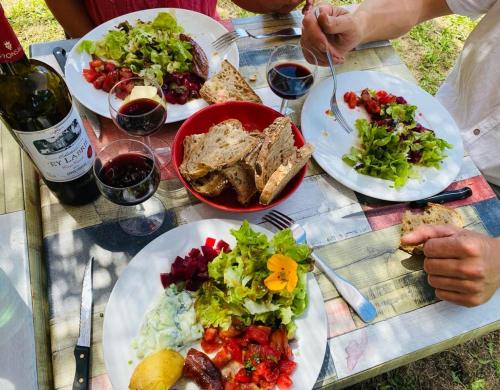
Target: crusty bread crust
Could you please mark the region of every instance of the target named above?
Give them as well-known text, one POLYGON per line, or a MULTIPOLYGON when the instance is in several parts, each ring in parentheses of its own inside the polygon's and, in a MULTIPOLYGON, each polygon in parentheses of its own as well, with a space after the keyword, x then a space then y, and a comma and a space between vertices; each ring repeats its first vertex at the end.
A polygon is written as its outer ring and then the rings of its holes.
MULTIPOLYGON (((426 207, 423 213, 413 213, 407 209, 403 216, 401 226, 401 236, 411 232, 419 226, 423 224, 436 225, 436 224, 443 225, 449 224, 461 228, 465 225, 462 216, 458 211, 442 205, 441 204, 429 203, 426 207)), ((400 244, 400 248, 408 253, 417 254, 423 254, 423 245, 413 246, 400 244)))
POLYGON ((214 197, 219 195, 230 185, 227 179, 220 171, 214 171, 199 179, 191 183, 194 190, 203 195, 210 197, 214 197))
POLYGON ((290 118, 286 117, 279 117, 268 127, 264 130, 265 138, 255 164, 255 182, 258 190, 262 191, 270 177, 279 166, 285 163, 295 150, 290 118))
POLYGON ((223 60, 221 66, 221 70, 210 79, 206 81, 200 90, 201 97, 210 104, 220 103, 228 101, 249 101, 258 103, 262 103, 260 98, 232 64, 226 60, 223 60))
POLYGON ((259 201, 261 204, 268 205, 284 188, 288 183, 299 171, 307 162, 311 156, 314 150, 313 144, 305 144, 304 146, 297 150, 295 152, 285 163, 280 165, 272 174, 261 193, 259 201))

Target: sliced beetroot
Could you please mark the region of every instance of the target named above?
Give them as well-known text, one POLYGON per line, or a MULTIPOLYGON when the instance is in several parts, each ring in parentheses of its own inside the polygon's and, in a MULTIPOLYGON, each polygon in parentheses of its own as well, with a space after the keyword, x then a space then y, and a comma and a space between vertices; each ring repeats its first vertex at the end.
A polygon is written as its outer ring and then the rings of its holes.
POLYGON ((201 253, 199 249, 197 248, 193 248, 189 251, 188 256, 191 257, 198 257, 201 253))
POLYGON ((216 243, 216 239, 215 238, 207 237, 205 241, 205 246, 214 247, 215 243, 216 243))
POLYGON ((218 253, 212 246, 202 246, 201 249, 206 260, 206 262, 210 262, 211 261, 216 257, 217 257, 218 253))

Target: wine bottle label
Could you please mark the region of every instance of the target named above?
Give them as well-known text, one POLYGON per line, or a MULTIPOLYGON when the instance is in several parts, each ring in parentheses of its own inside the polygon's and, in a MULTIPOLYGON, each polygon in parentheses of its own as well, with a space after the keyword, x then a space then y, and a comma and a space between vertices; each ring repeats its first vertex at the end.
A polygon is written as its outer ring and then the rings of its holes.
POLYGON ((92 166, 95 156, 92 146, 79 116, 73 107, 67 117, 56 125, 41 131, 33 132, 24 132, 13 129, 24 149, 30 156, 44 178, 50 181, 57 182, 64 182, 73 180, 87 173, 92 166))
POLYGON ((21 59, 24 55, 24 51, 15 34, 13 30, 5 17, 3 9, 0 4, 0 63, 4 63, 17 61, 21 59))

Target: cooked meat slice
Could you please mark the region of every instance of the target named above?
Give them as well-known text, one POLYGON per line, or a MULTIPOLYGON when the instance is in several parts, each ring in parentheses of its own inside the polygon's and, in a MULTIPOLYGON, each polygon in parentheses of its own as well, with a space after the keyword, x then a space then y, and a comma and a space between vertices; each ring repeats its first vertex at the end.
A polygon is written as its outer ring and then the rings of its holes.
POLYGON ((193 66, 192 71, 201 78, 205 80, 208 78, 208 73, 209 69, 208 60, 202 48, 190 37, 184 34, 179 35, 180 40, 185 41, 191 43, 192 47, 191 53, 193 57, 193 66))
POLYGON ((198 386, 203 390, 222 390, 224 389, 222 377, 220 370, 215 366, 207 355, 195 349, 191 348, 187 354, 184 362, 183 375, 195 381, 198 386))

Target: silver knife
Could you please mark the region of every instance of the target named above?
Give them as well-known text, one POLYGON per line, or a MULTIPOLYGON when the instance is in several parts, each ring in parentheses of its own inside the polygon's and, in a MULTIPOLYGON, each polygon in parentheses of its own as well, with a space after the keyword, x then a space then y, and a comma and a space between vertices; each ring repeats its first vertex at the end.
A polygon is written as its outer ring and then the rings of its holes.
MULTIPOLYGON (((94 133, 98 139, 100 139, 101 133, 101 127, 99 117, 93 112, 87 108, 82 105, 76 98, 73 98, 73 101, 82 119, 86 119, 89 123, 94 133)), ((65 71, 65 66, 67 58, 67 54, 65 49, 61 47, 55 47, 52 52, 54 56, 57 61, 64 75, 65 71)))
POLYGON ((464 187, 459 189, 446 191, 424 199, 410 202, 394 203, 366 210, 362 210, 343 216, 343 218, 348 218, 363 215, 384 215, 398 209, 407 206, 411 208, 423 208, 429 203, 444 203, 464 199, 472 195, 472 191, 470 187, 464 187))
POLYGON ((92 270, 93 258, 90 259, 85 268, 83 281, 81 302, 80 317, 80 332, 74 352, 76 363, 75 375, 73 385, 73 390, 87 390, 89 383, 89 374, 90 352, 91 338, 92 316, 92 305, 93 301, 92 284, 92 270))

